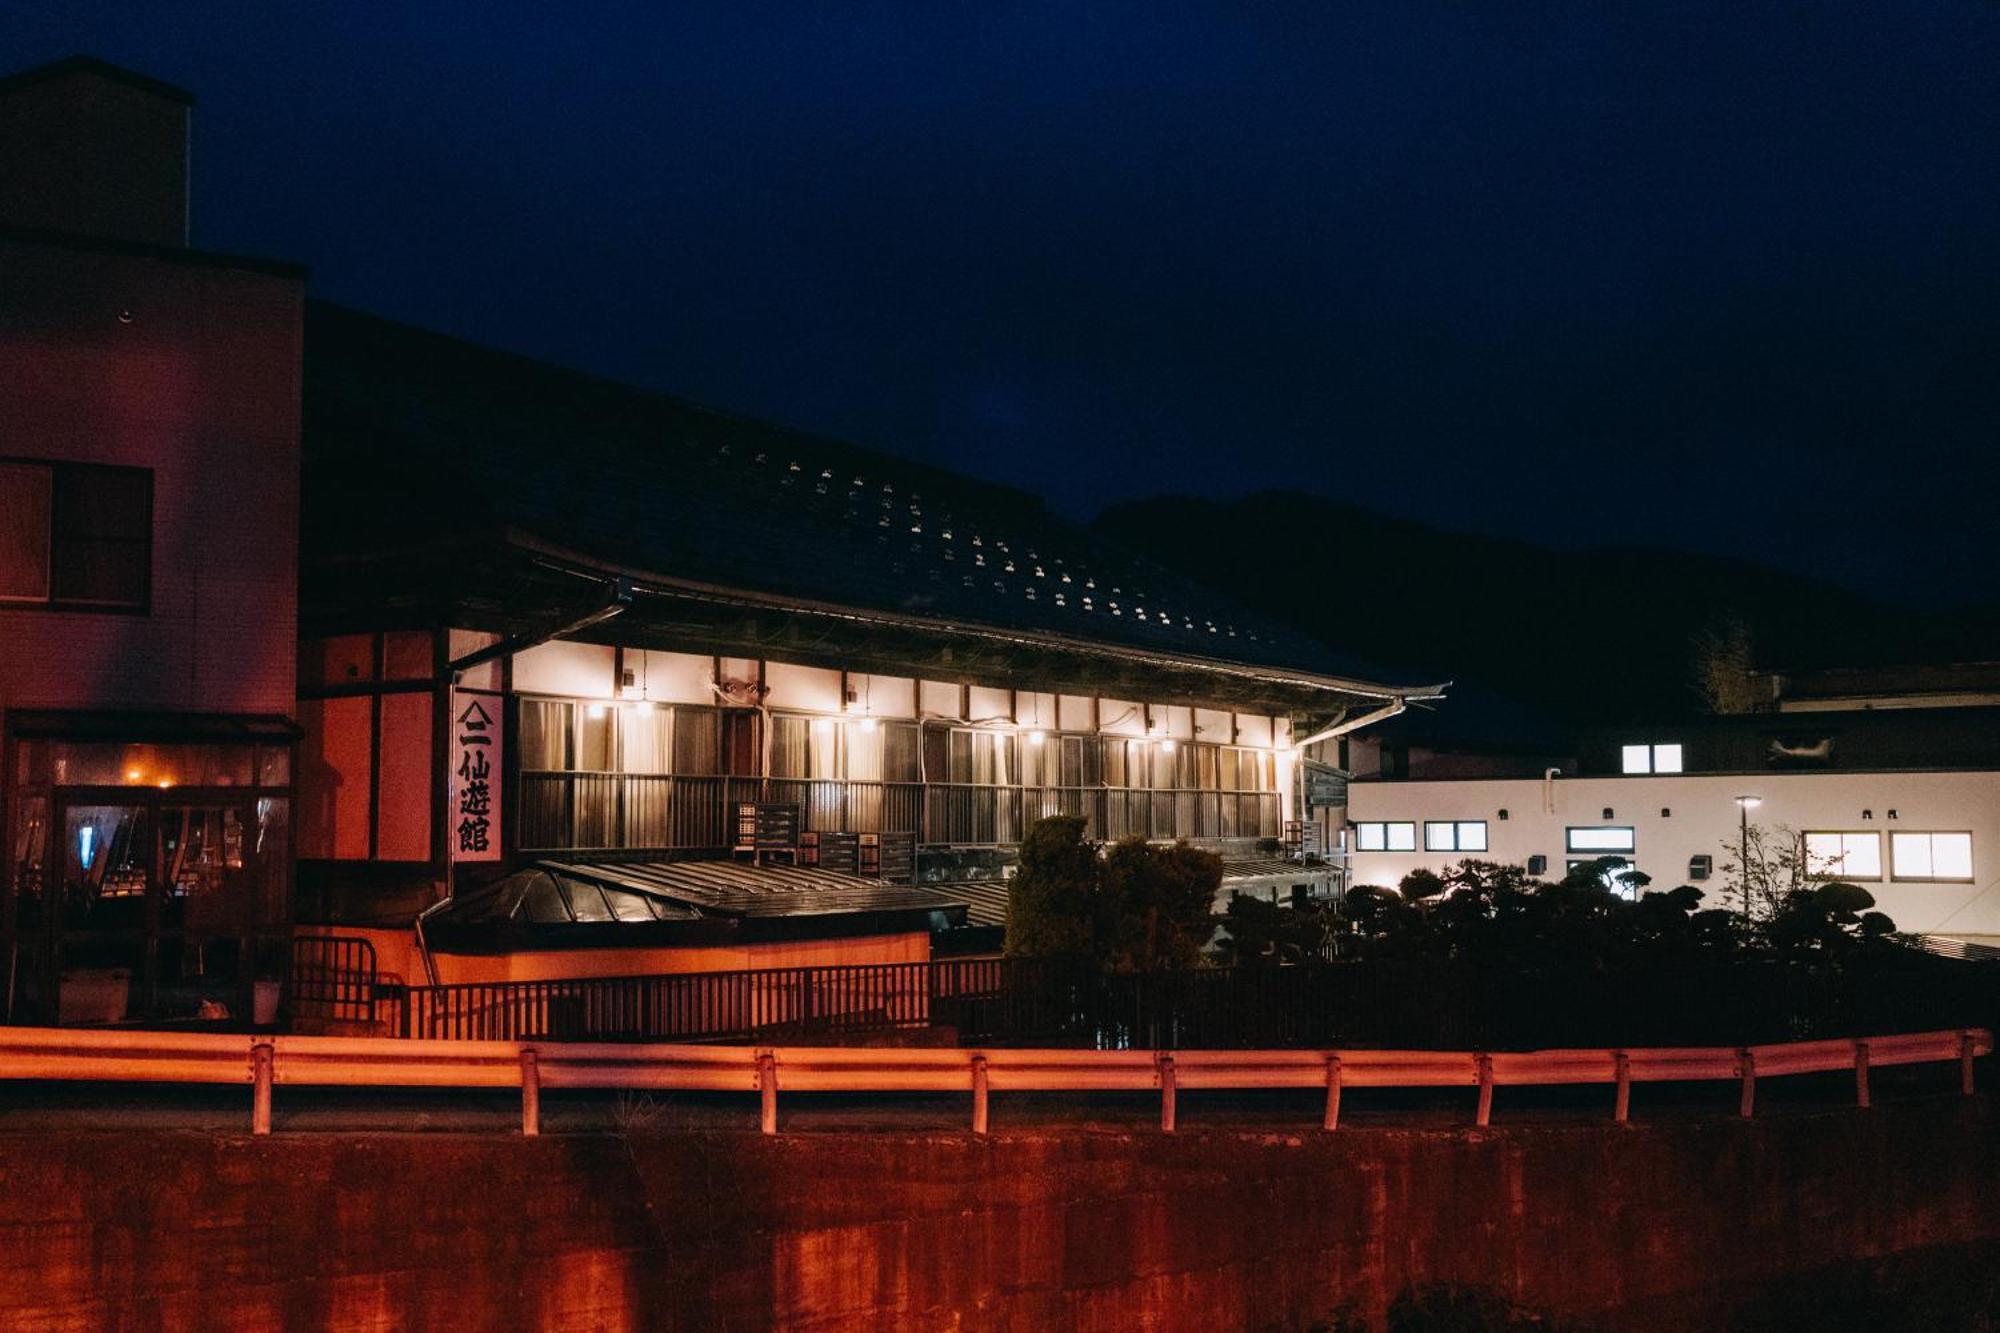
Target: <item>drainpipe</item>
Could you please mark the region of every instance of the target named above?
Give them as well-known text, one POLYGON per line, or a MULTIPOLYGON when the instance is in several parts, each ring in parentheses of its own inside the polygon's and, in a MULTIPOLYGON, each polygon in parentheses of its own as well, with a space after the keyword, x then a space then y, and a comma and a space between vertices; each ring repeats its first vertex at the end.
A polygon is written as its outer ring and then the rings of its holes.
POLYGON ((1553 814, 1555 810, 1554 784, 1561 771, 1556 767, 1550 767, 1545 770, 1543 777, 1543 806, 1545 813, 1553 814))

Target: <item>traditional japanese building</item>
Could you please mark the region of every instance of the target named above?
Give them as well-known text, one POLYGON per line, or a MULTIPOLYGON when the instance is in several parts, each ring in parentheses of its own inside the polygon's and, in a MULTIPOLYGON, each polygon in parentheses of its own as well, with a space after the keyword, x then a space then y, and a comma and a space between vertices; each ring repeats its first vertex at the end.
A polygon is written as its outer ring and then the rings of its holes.
POLYGON ((133 1013, 252 1012, 255 981, 283 976, 290 886, 302 270, 292 265, 198 251, 188 246, 188 92, 81 57, 0 80, 0 828, 0 1020, 112 1020, 133 1013))
MULTIPOLYGON (((1096 838, 1190 839, 1224 853, 1227 891, 1326 892, 1337 868, 1302 849, 1300 740, 1440 693, 1436 685, 1393 682, 1110 546, 1022 493, 325 305, 311 305, 307 322, 300 856, 307 911, 326 923, 401 925, 449 898, 425 919, 434 946, 515 956, 591 942, 615 953, 590 970, 636 970, 627 942, 704 941, 717 965, 926 957, 933 935, 972 926, 974 943, 997 946, 1006 868, 1025 828, 1045 814, 1080 814, 1096 838)), ((1255 542, 1256 533, 1208 532, 1187 540, 1255 542)), ((460 961, 446 975, 492 975, 460 961)))

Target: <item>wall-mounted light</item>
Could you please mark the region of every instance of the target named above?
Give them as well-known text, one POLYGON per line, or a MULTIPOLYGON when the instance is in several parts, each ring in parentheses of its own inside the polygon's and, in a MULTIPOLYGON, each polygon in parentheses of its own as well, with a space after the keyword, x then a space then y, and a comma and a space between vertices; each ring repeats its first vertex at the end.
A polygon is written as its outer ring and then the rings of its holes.
POLYGON ((126 771, 125 778, 128 783, 136 783, 143 780, 143 772, 137 768, 126 771))

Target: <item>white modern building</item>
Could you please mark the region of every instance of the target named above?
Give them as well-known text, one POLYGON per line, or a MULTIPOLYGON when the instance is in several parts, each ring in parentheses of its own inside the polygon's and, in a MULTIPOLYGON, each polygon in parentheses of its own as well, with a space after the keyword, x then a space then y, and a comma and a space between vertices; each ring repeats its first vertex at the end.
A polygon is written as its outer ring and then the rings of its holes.
POLYGON ((1560 756, 1543 751, 1517 758, 1458 754, 1434 732, 1405 741, 1391 729, 1352 744, 1344 836, 1352 885, 1396 886, 1413 869, 1438 869, 1468 858, 1519 864, 1554 879, 1578 861, 1620 856, 1660 889, 1694 883, 1716 907, 1736 907, 1734 874, 1745 828, 1792 840, 1811 873, 1861 884, 1902 930, 1975 942, 2000 938, 2000 715, 1969 668, 1950 668, 1950 690, 1932 690, 1936 673, 1917 673, 1901 689, 1827 692, 1840 700, 1799 707, 1790 690, 1780 690, 1769 711, 1660 727, 1636 727, 1582 738, 1560 756))

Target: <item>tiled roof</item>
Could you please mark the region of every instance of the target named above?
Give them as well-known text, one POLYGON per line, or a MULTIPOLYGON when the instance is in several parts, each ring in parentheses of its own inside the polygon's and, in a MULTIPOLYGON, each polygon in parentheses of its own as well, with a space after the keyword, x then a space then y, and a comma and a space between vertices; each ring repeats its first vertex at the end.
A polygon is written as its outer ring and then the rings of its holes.
MULTIPOLYGON (((307 559, 317 543, 407 540, 412 523, 513 529, 618 566, 735 589, 1365 682, 1380 675, 1115 546, 1024 493, 779 426, 751 421, 324 304, 308 306, 305 408, 307 559)), ((1240 539, 1240 534, 1190 533, 1189 541, 1240 539)))

